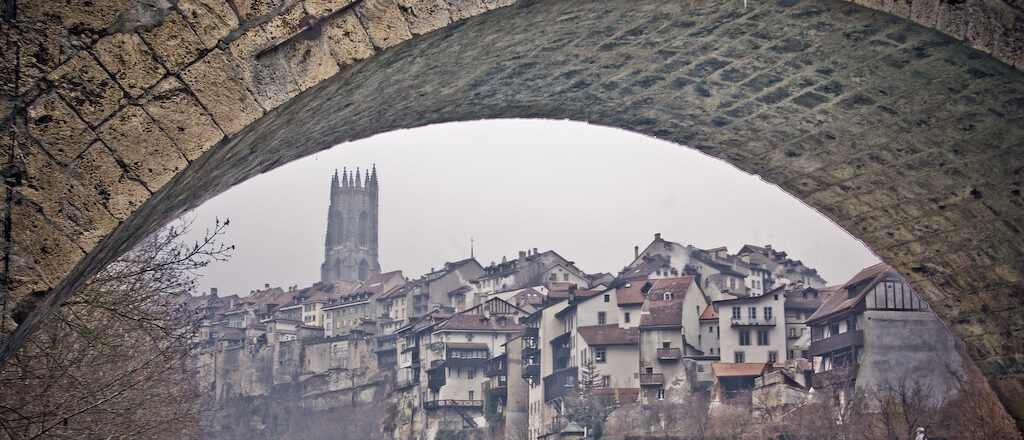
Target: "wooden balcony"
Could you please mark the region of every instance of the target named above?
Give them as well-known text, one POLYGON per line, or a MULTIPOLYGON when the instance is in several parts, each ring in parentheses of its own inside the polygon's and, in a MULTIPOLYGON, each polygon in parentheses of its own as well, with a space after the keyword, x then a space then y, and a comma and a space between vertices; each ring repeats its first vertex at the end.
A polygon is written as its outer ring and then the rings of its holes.
POLYGON ((524 378, 535 378, 540 376, 540 365, 536 364, 530 365, 524 365, 522 368, 522 372, 521 376, 524 378))
POLYGON ((664 384, 664 378, 662 373, 653 373, 649 374, 639 374, 640 386, 660 386, 664 384))
POLYGON ((658 360, 663 361, 678 361, 681 357, 681 348, 657 348, 657 354, 658 360))
POLYGON ((827 338, 817 340, 811 342, 809 350, 811 356, 818 356, 836 351, 844 348, 860 346, 864 346, 864 337, 863 330, 854 330, 831 336, 827 338))
POLYGON ((577 367, 569 367, 554 371, 556 372, 543 378, 544 390, 544 400, 549 401, 566 396, 571 391, 576 389, 576 380, 578 375, 578 371, 577 367))

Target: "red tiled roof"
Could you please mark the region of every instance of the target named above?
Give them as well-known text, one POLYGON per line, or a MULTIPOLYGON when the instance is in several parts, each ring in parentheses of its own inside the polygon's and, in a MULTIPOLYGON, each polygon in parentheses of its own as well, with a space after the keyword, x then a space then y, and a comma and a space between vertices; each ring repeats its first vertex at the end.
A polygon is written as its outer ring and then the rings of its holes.
POLYGON ((641 327, 678 327, 682 325, 682 299, 674 299, 667 301, 650 301, 647 303, 648 309, 648 313, 642 314, 640 324, 641 327))
POLYGON ((639 332, 637 328, 621 328, 614 324, 609 325, 589 326, 577 328, 578 332, 589 345, 637 345, 639 338, 639 332))
POLYGON ((639 401, 639 396, 640 388, 601 388, 595 388, 591 390, 591 393, 596 396, 617 396, 619 403, 635 403, 639 401))
POLYGON ((665 292, 671 292, 674 298, 683 298, 688 290, 694 278, 693 276, 678 277, 648 280, 640 280, 626 283, 616 289, 617 303, 621 306, 642 304, 645 298, 645 294, 649 292, 660 297, 665 292), (644 288, 649 285, 649 288, 644 288))
POLYGON ((898 274, 894 268, 884 263, 880 263, 864 269, 840 287, 826 299, 818 310, 813 313, 807 320, 812 321, 853 307, 863 298, 870 289, 871 285, 877 282, 888 273, 898 274), (865 280, 872 280, 855 295, 851 297, 850 295, 849 288, 865 280))
POLYGON ((702 313, 699 318, 699 320, 715 320, 719 319, 719 314, 715 310, 712 304, 708 304, 708 305, 702 313))

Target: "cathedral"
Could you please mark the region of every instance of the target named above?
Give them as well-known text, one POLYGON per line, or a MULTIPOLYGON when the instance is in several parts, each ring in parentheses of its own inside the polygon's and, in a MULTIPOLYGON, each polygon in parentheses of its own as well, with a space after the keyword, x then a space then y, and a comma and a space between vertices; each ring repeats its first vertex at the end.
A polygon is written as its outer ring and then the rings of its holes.
POLYGON ((343 169, 340 179, 336 170, 332 178, 325 245, 325 258, 321 268, 321 282, 327 283, 363 281, 380 272, 378 257, 378 179, 375 167, 362 178, 358 169, 353 174, 343 169))

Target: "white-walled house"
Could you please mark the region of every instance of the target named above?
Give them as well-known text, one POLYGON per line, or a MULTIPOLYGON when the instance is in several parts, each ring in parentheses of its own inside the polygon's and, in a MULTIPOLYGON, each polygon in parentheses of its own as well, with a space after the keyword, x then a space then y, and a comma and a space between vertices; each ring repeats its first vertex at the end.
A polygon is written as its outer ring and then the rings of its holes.
POLYGON ((719 313, 719 337, 720 357, 723 362, 748 363, 784 362, 787 354, 785 316, 785 299, 780 288, 760 296, 721 300, 713 302, 719 313))

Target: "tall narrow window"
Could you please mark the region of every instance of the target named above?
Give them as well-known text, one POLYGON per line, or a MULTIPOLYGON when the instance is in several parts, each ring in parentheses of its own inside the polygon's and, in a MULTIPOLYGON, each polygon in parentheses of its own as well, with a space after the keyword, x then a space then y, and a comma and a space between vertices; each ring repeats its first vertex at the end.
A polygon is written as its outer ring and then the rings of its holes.
POLYGON ((746 330, 739 332, 739 345, 744 346, 749 346, 750 344, 750 332, 746 330))
POLYGON ((757 308, 755 307, 750 307, 749 306, 748 311, 749 318, 753 320, 757 318, 757 308))
POLYGON ((361 211, 359 218, 359 244, 364 246, 368 244, 369 230, 369 222, 368 215, 366 211, 361 211))
POLYGON ((758 340, 757 342, 759 346, 765 346, 769 345, 769 334, 767 330, 758 330, 757 335, 758 340))
POLYGON ((597 320, 599 325, 602 325, 606 323, 606 313, 602 311, 597 313, 597 320))
POLYGON ((765 320, 771 320, 773 316, 773 311, 772 307, 764 307, 764 314, 765 320))

